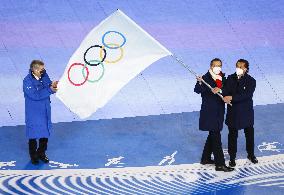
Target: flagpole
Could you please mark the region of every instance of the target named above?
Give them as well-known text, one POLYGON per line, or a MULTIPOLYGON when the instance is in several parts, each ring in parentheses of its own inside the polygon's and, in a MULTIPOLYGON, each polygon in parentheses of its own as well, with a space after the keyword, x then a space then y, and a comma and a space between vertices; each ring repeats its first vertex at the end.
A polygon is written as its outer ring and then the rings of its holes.
MULTIPOLYGON (((183 61, 179 59, 176 55, 172 54, 171 57, 177 61, 179 63, 185 68, 192 74, 196 77, 200 76, 199 75, 187 66, 183 61)), ((207 82, 202 79, 204 78, 201 78, 201 80, 209 89, 213 90, 213 89, 207 82)), ((219 93, 215 93, 220 97, 223 101, 223 96, 219 93)), ((227 103, 231 106, 233 105, 231 103, 227 103)))

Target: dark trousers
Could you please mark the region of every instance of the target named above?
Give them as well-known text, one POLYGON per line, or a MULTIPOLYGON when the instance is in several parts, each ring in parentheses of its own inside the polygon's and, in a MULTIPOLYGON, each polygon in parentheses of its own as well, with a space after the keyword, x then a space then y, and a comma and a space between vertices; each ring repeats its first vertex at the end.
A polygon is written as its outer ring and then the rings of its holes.
MULTIPOLYGON (((230 156, 230 159, 236 159, 237 147, 238 130, 234 128, 229 127, 228 142, 228 152, 230 156)), ((246 141, 246 149, 248 156, 254 156, 254 127, 248 127, 244 129, 246 141)))
POLYGON ((219 131, 209 131, 209 135, 208 135, 203 151, 202 157, 201 161, 211 159, 211 155, 213 152, 215 164, 216 166, 220 166, 225 165, 225 161, 223 152, 221 139, 221 135, 219 131))
POLYGON ((40 138, 39 141, 39 145, 37 148, 37 139, 29 139, 29 143, 28 141, 29 147, 29 153, 31 158, 36 158, 40 156, 45 156, 45 153, 47 149, 48 138, 40 138))

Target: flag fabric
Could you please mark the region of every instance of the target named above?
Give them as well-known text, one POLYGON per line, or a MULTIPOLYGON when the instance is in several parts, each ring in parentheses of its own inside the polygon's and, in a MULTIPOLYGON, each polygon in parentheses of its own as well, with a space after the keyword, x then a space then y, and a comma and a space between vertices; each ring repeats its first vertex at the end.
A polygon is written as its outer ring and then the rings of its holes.
POLYGON ((63 74, 58 83, 58 91, 56 95, 69 109, 83 119, 89 117, 98 109, 102 107, 125 85, 147 67, 161 58, 172 54, 168 50, 157 41, 120 10, 117 10, 98 25, 87 35, 70 59, 63 74))

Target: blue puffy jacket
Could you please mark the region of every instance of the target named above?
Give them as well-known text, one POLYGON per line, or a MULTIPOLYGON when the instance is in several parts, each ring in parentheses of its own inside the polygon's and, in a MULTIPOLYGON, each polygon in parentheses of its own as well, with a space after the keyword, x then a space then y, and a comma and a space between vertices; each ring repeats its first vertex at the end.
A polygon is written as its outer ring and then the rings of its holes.
POLYGON ((24 78, 23 83, 23 89, 25 100, 25 114, 26 130, 26 134, 27 138, 31 139, 36 138, 48 138, 50 135, 51 127, 52 129, 51 116, 50 95, 54 93, 50 88, 50 86, 52 83, 47 73, 43 74, 40 80, 35 79, 30 70, 28 75, 24 78))

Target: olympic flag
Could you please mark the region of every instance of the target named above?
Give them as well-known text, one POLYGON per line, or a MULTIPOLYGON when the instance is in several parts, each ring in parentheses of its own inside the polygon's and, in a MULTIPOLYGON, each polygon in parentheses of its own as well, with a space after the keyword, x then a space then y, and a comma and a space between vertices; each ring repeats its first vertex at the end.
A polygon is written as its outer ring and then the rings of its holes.
POLYGON ((69 109, 83 119, 92 115, 97 109, 102 107, 126 84, 143 70, 154 62, 165 56, 171 55, 171 52, 164 47, 121 11, 117 10, 98 25, 87 35, 70 59, 64 72, 58 83, 58 91, 56 95, 69 109))

